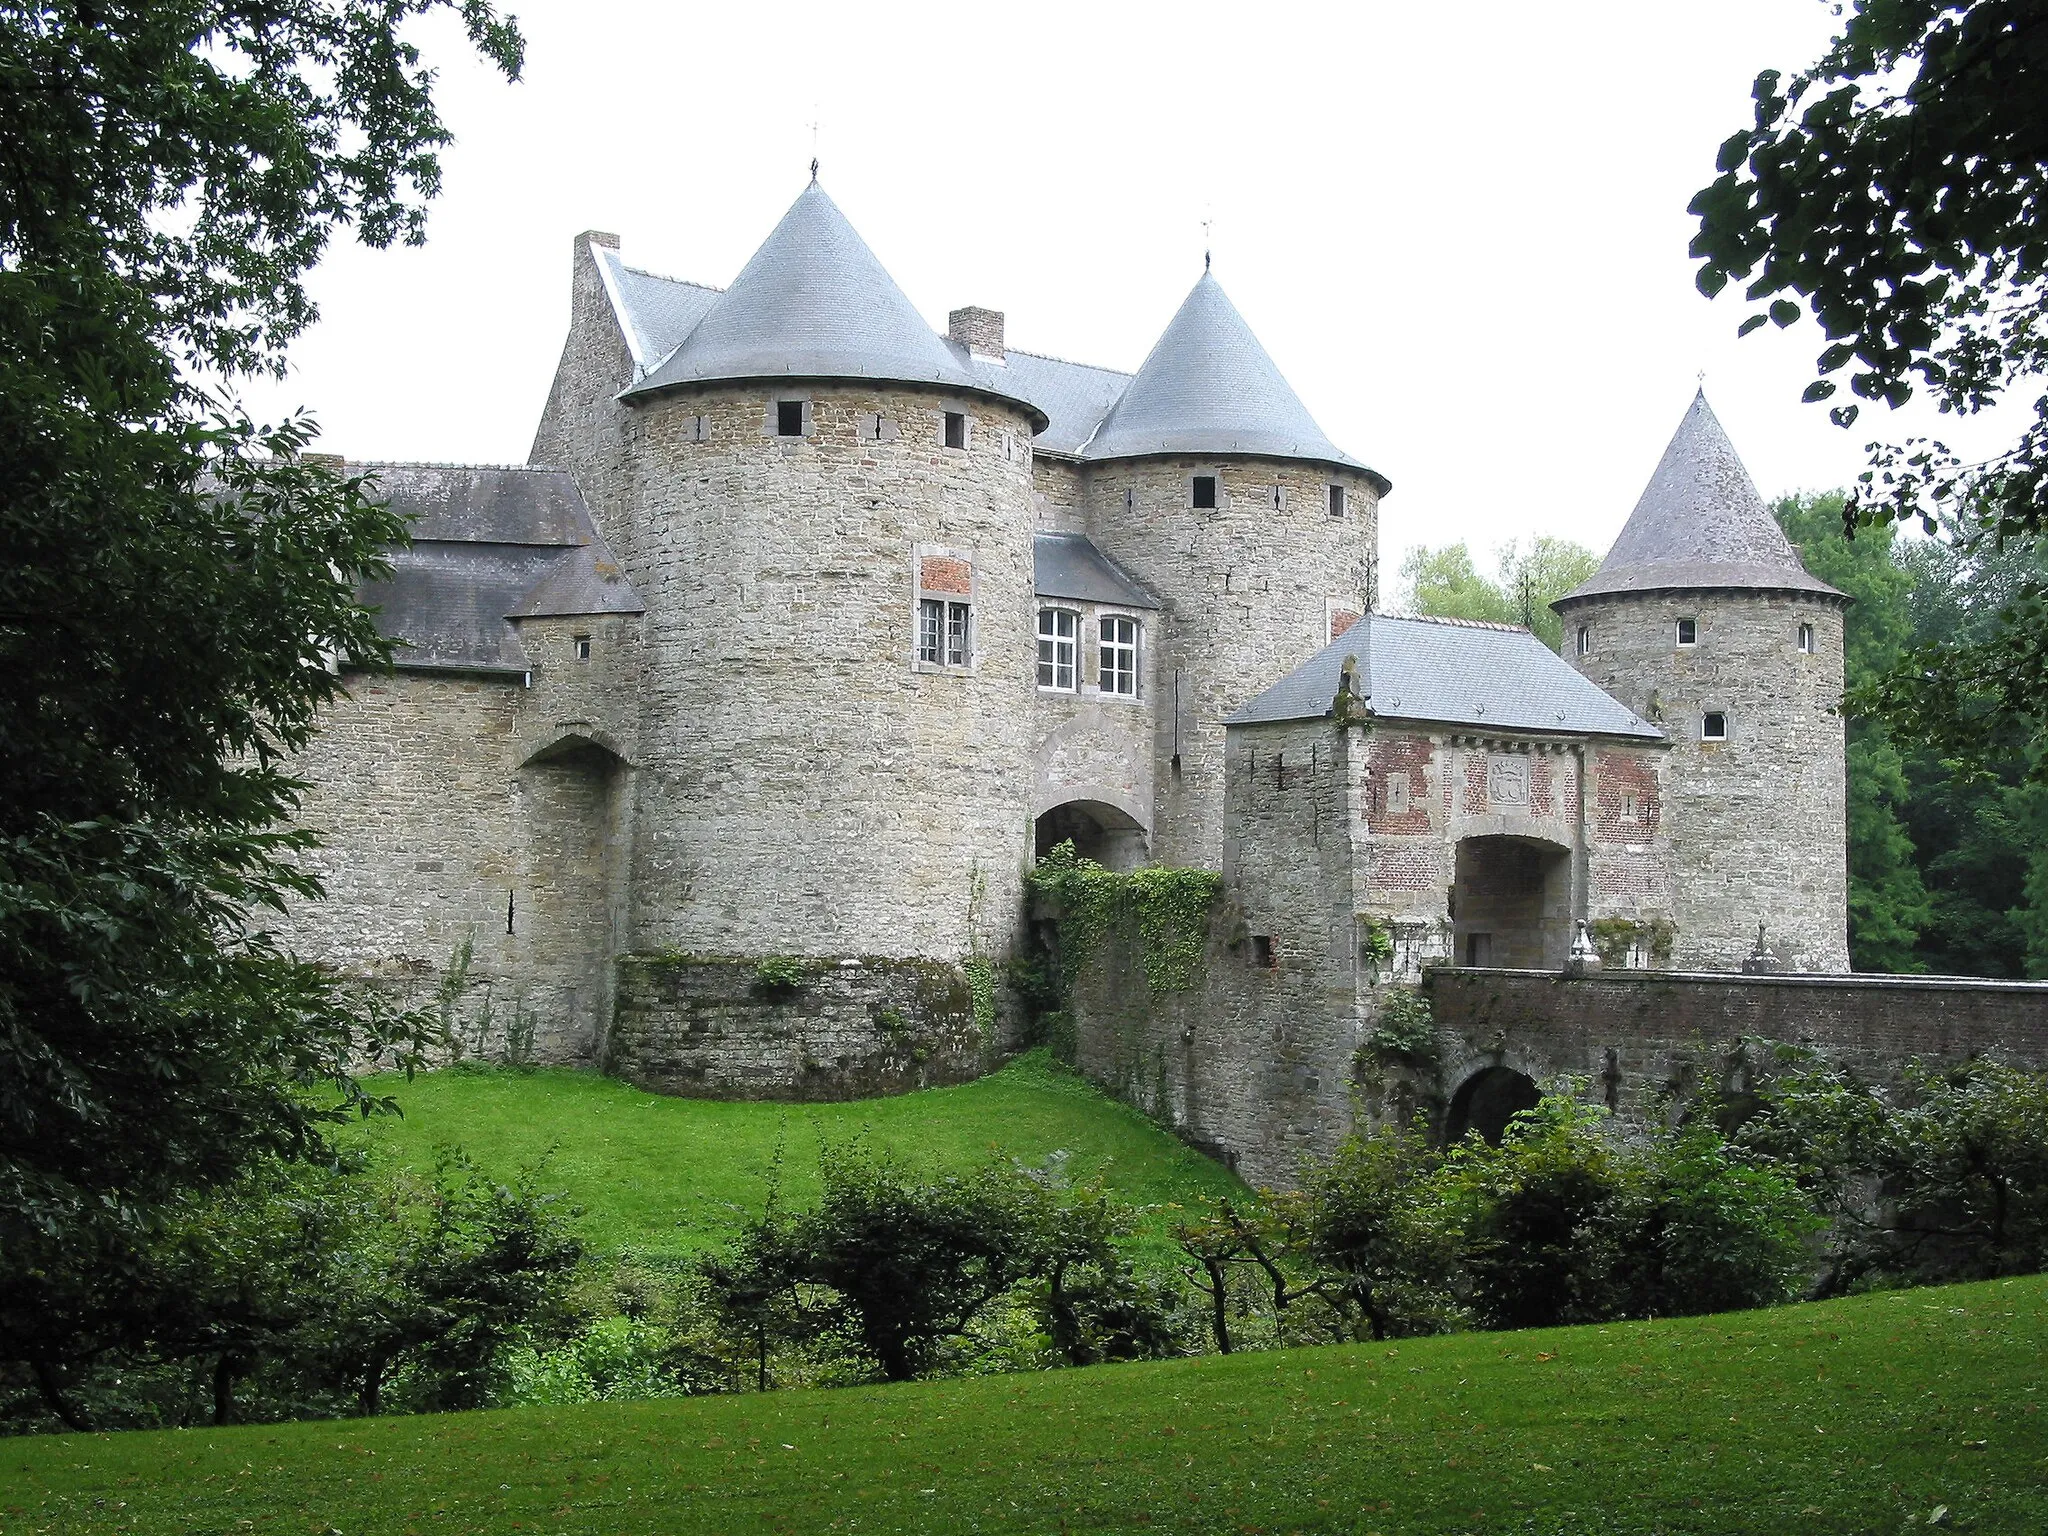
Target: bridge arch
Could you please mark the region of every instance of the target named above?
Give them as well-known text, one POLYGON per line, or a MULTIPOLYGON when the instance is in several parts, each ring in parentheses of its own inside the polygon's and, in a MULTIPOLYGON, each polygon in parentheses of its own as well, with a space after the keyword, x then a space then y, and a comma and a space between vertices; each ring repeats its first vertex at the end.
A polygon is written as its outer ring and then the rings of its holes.
POLYGON ((1149 859, 1148 827, 1139 807, 1129 797, 1102 786, 1085 785, 1068 787, 1043 800, 1037 808, 1034 825, 1035 852, 1040 858, 1064 841, 1072 841, 1078 854, 1114 870, 1130 870, 1144 865, 1149 859))

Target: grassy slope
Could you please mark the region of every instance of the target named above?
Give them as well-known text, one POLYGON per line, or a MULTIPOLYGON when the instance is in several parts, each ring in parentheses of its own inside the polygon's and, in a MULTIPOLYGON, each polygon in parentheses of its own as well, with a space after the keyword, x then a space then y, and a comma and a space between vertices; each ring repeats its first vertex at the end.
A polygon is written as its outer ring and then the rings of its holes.
POLYGON ((624 1533, 1092 1531, 1432 1533, 1887 1533, 1916 1529, 1938 1505, 1955 1531, 2037 1533, 2048 1527, 2047 1281, 2033 1278, 1694 1320, 1431 1340, 838 1391, 207 1431, 36 1438, 0 1443, 0 1533, 303 1533, 624 1533))
POLYGON ((1102 1178, 1125 1199, 1146 1207, 1242 1189, 1234 1178, 1142 1117, 1034 1054, 972 1084, 877 1100, 830 1104, 725 1103, 658 1096, 591 1074, 562 1070, 439 1073, 375 1084, 400 1100, 405 1118, 372 1120, 362 1133, 414 1163, 431 1164, 437 1144, 458 1143, 483 1167, 504 1177, 548 1153, 540 1185, 565 1189, 585 1211, 581 1230, 596 1249, 682 1252, 711 1244, 735 1222, 735 1207, 759 1209, 780 1146, 785 1198, 801 1207, 815 1199, 819 1140, 846 1142, 858 1137, 921 1171, 972 1169, 995 1153, 1036 1163, 1064 1149, 1072 1178, 1102 1178))

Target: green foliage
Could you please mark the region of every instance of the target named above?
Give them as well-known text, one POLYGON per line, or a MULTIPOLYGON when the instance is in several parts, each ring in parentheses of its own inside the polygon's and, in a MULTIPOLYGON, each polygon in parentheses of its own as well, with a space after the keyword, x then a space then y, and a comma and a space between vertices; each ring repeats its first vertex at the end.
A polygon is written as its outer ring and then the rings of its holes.
POLYGON ((962 969, 967 979, 972 999, 972 1016, 975 1029, 984 1042, 993 1039, 996 1021, 995 968, 989 960, 979 955, 974 955, 963 962, 962 969))
POLYGON ((1368 1048, 1378 1056, 1390 1058, 1414 1058, 1433 1057, 1437 1050, 1436 1024, 1428 996, 1417 987, 1391 987, 1381 996, 1379 1016, 1367 1041, 1368 1048))
POLYGON ((225 1185, 266 1158, 317 1155, 325 1121, 373 1107, 349 1076, 356 1064, 411 1061, 425 1026, 284 953, 262 933, 266 911, 319 894, 302 858, 313 839, 284 825, 301 791, 286 764, 344 685, 333 664, 378 666, 388 651, 354 594, 406 532, 368 483, 304 461, 310 421, 261 429, 203 386, 285 366, 282 348, 315 317, 303 277, 337 229, 375 245, 418 240, 447 134, 432 107, 433 71, 402 35, 416 17, 452 10, 475 48, 516 76, 521 40, 486 1, 397 0, 377 8, 304 0, 253 8, 183 0, 134 6, 13 6, 0 15, 0 797, 0 1358, 50 1375, 147 1336, 149 1234, 189 1191, 225 1185))
POLYGON ((1791 1166, 1833 1222, 1829 1288, 1876 1283, 1899 1284, 2035 1272, 2048 1267, 2048 1076, 1984 1058, 1945 1070, 1915 1069, 1896 1099, 1809 1053, 1785 1052, 1784 1068, 1761 1088, 1762 1110, 1741 1128, 1741 1143, 1791 1166))
POLYGON ((1348 1298, 1368 1320, 1373 1339, 1440 1330, 1460 1312, 1446 1281, 1455 1273, 1458 1256, 1457 1234, 1448 1223, 1438 1184, 1443 1161, 1417 1128, 1390 1126, 1351 1134, 1328 1161, 1310 1168, 1303 1186, 1308 1211, 1305 1234, 1310 1257, 1339 1276, 1348 1298))
POLYGON ((1392 1536, 1468 1531, 1538 1536, 1769 1536, 1921 1531, 1938 1505, 1958 1531, 2026 1533, 2040 1526, 2039 1386, 2048 1357, 2048 1281, 2030 1279, 1856 1297, 1742 1317, 1606 1325, 1534 1335, 1469 1334, 1098 1370, 584 1408, 515 1408, 484 1419, 389 1420, 10 1444, 9 1500, 79 1536, 221 1530, 401 1532, 415 1512, 473 1529, 727 1536, 737 1528, 827 1532, 837 1523, 904 1533, 1110 1531, 1378 1532, 1392 1536))
POLYGON ((1632 919, 1617 917, 1594 919, 1588 925, 1588 932, 1604 965, 1613 969, 1625 966, 1630 950, 1640 943, 1644 945, 1651 960, 1661 964, 1670 960, 1677 935, 1677 925, 1668 919, 1632 919))
POLYGON ((1064 842, 1038 861, 1026 879, 1030 894, 1055 908, 1059 931, 1059 975, 1062 998, 1107 938, 1120 931, 1136 933, 1141 965, 1151 995, 1158 996, 1192 987, 1203 967, 1210 913, 1221 890, 1221 877, 1213 871, 1152 866, 1127 873, 1112 872, 1078 855, 1071 842, 1064 842))
POLYGON ((1393 960, 1394 944, 1391 926, 1384 920, 1370 914, 1357 914, 1361 954, 1362 958, 1375 968, 1387 967, 1393 960))
MULTIPOLYGON (((1971 416, 2048 375, 2048 237, 2036 212, 2048 194, 2048 155, 2036 106, 2048 81, 2043 0, 1852 0, 1839 36, 1815 66, 1788 79, 1771 69, 1755 80, 1755 123, 1720 146, 1717 179, 1693 198, 1700 289, 1711 296, 1733 280, 1749 279, 1745 297, 1770 306, 1743 326, 1788 325, 1809 310, 1827 337, 1806 400, 1834 400, 1843 381, 1856 397, 1897 407, 1919 391, 1944 411, 1971 416)), ((1981 762, 2048 713, 2048 585, 2036 571, 2021 582, 1980 639, 1942 638, 1908 655, 1865 695, 1901 741, 1922 742, 1945 756, 1981 762)), ((1967 549, 2034 545, 2048 516, 2048 394, 2037 394, 2013 444, 1974 463, 1929 438, 1873 445, 1871 465, 1845 515, 1866 526, 1913 519, 1967 549)), ((1835 423, 1850 428, 1862 407, 1853 401, 1829 407, 1835 423)))
POLYGON ((801 958, 793 956, 769 956, 761 959, 755 966, 753 985, 757 992, 767 998, 786 998, 803 991, 808 978, 808 968, 801 958))
POLYGON ((1417 614, 1528 626, 1553 652, 1561 649, 1561 619, 1548 605, 1589 578, 1600 563, 1590 551, 1568 540, 1539 535, 1525 553, 1511 540, 1496 552, 1497 575, 1489 577, 1478 571, 1463 541, 1435 550, 1417 546, 1406 555, 1400 575, 1406 603, 1417 614))

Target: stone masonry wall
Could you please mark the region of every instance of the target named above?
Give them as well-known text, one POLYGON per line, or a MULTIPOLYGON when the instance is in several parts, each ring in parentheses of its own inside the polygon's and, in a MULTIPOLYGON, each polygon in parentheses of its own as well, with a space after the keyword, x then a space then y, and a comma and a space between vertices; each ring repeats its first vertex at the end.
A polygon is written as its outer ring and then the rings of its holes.
POLYGON ((1077 462, 1040 453, 1033 453, 1033 482, 1037 532, 1087 532, 1087 490, 1083 468, 1077 462))
POLYGON ((529 456, 529 464, 569 469, 604 537, 620 560, 632 570, 636 528, 632 513, 633 468, 629 448, 633 425, 629 410, 613 397, 633 380, 632 360, 589 247, 593 239, 617 248, 614 236, 577 235, 572 248, 572 298, 569 330, 529 456))
POLYGON ((1010 406, 908 388, 822 385, 779 389, 728 385, 692 390, 638 407, 642 460, 632 578, 646 606, 647 669, 629 949, 721 954, 875 955, 956 960, 969 953, 971 928, 998 954, 1017 930, 1031 834, 1033 719, 1032 499, 1028 420, 1010 406), (915 661, 919 574, 974 604, 973 665, 929 668, 915 661), (805 436, 774 436, 776 399, 805 401, 805 436), (968 447, 943 448, 942 412, 969 416, 968 447))
POLYGON ((970 1080, 984 1070, 989 1043, 977 1028, 970 985, 958 968, 930 963, 845 957, 808 961, 797 987, 764 987, 754 958, 631 955, 620 958, 618 1016, 605 1061, 606 1071, 645 1089, 691 1097, 815 1101, 875 1097, 970 1080))
POLYGON ((1843 688, 1842 606, 1807 594, 1658 593, 1577 601, 1564 609, 1565 653, 1595 683, 1666 729, 1674 742, 1664 781, 1661 828, 1671 841, 1677 965, 1703 969, 1738 969, 1753 950, 1761 921, 1772 953, 1786 969, 1825 972, 1848 968, 1844 725, 1836 710, 1843 688), (1702 740, 1702 720, 1709 710, 1726 715, 1728 740, 1702 740), (1694 618, 1698 643, 1686 648, 1675 644, 1678 619, 1694 618), (1796 637, 1800 623, 1814 626, 1814 651, 1800 653, 1796 637), (1575 655, 1578 626, 1590 626, 1591 654, 1575 655))
POLYGON ((1078 614, 1077 686, 1074 690, 1036 689, 1034 720, 1037 735, 1032 809, 1035 816, 1072 801, 1113 808, 1149 838, 1154 809, 1154 726, 1159 675, 1156 612, 1062 599, 1040 598, 1035 606, 1070 610, 1078 614), (1138 690, 1135 698, 1103 693, 1099 687, 1099 621, 1106 615, 1123 615, 1138 625, 1138 690))
POLYGON ((1377 495, 1363 475, 1288 461, 1164 457, 1102 464, 1090 470, 1088 533, 1104 551, 1163 602, 1155 749, 1158 808, 1153 837, 1154 858, 1177 865, 1219 868, 1223 854, 1224 717, 1327 644, 1332 605, 1357 613, 1372 605, 1376 585, 1377 495), (1211 473, 1219 478, 1218 508, 1197 510, 1189 504, 1192 477, 1211 473), (1326 508, 1332 482, 1346 487, 1346 514, 1333 519, 1326 508))
POLYGON ((1447 969, 1434 973, 1427 986, 1440 1032, 1446 1096, 1473 1074, 1498 1062, 1541 1082, 1565 1074, 1583 1079, 1618 1112, 1646 1119, 1673 1117, 1702 1089, 1739 1092, 1765 1063, 1743 1049, 1744 1037, 1808 1045, 1874 1079, 1889 1080, 1911 1058, 1952 1062, 1995 1049, 2035 1068, 2048 1068, 2048 984, 1898 976, 1763 976, 1635 971, 1568 980, 1550 972, 1447 969))

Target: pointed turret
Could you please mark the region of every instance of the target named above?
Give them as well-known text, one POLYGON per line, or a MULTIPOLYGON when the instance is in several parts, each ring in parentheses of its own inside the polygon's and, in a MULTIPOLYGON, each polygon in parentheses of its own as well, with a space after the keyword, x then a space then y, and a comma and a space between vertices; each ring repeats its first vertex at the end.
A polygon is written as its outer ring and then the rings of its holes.
POLYGON ((1205 270, 1128 386, 1082 450, 1084 459, 1096 461, 1169 454, 1243 454, 1310 461, 1356 469, 1373 478, 1383 495, 1389 486, 1383 478, 1329 441, 1213 276, 1205 270))
MULTIPOLYGON (((641 397, 680 385, 759 379, 843 379, 911 383, 1009 399, 965 367, 941 337, 931 329, 825 191, 814 181, 806 188, 728 288, 676 348, 623 398, 641 397)), ((1027 404, 1027 409, 1043 426, 1043 412, 1027 404)))
POLYGON ((1634 509, 1597 573, 1559 602, 1612 593, 1723 588, 1841 595, 1806 572, 1796 551, 1769 510, 1702 390, 1697 393, 1634 509))

